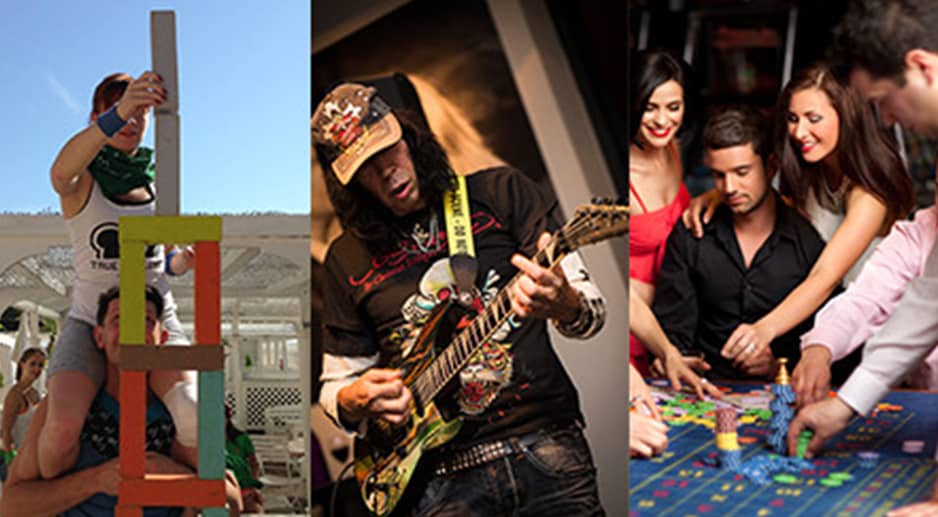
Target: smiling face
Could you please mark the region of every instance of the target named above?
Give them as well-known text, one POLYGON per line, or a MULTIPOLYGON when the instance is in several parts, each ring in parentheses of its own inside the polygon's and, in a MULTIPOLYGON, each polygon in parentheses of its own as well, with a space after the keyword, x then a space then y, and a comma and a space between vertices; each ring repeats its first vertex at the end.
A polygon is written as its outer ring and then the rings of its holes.
POLYGON ((754 151, 751 143, 719 149, 707 149, 705 160, 713 176, 715 187, 722 197, 723 202, 730 208, 735 215, 747 215, 761 206, 769 190, 769 179, 766 175, 761 157, 754 151))
POLYGON ((409 148, 405 140, 401 139, 394 145, 372 157, 355 173, 355 180, 396 216, 404 216, 423 207, 425 202, 421 199, 418 178, 411 157, 409 148))
POLYGON ((674 80, 670 80, 656 87, 652 93, 642 116, 640 134, 643 141, 654 147, 664 147, 670 143, 682 123, 684 111, 684 94, 682 86, 674 80))
POLYGON ((41 353, 34 353, 27 358, 21 360, 18 364, 21 374, 20 381, 26 384, 30 384, 40 376, 45 364, 45 355, 41 353))
POLYGON ((799 149, 804 160, 810 163, 816 163, 830 156, 837 147, 839 135, 839 117, 826 94, 818 88, 807 88, 793 93, 790 100, 787 118, 787 131, 795 147, 799 149))

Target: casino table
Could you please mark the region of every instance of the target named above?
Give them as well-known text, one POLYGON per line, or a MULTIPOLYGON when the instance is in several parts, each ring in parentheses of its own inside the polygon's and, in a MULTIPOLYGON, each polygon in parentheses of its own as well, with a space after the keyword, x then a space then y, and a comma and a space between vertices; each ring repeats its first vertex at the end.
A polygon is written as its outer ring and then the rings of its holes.
MULTIPOLYGON (((760 486, 744 476, 713 465, 717 454, 712 426, 707 428, 706 420, 713 420, 712 413, 665 417, 669 427, 667 452, 653 459, 630 459, 630 516, 812 516, 848 516, 852 517, 884 515, 889 509, 930 498, 935 474, 935 436, 938 432, 938 394, 912 391, 893 391, 878 407, 883 408, 868 417, 855 417, 844 431, 827 442, 823 453, 811 461, 814 467, 795 473, 787 483, 775 482, 760 486), (852 479, 837 487, 822 486, 821 480, 835 472, 851 474, 852 479), (881 456, 871 469, 861 466, 856 453, 875 450, 881 456), (917 454, 904 453, 901 448, 905 440, 923 440, 925 449, 917 454)), ((750 411, 737 430, 744 462, 771 453, 764 441, 769 433, 769 421, 754 417, 750 411)), ((746 393, 758 397, 760 389, 765 399, 768 385, 736 384, 731 387, 734 399, 746 393)))

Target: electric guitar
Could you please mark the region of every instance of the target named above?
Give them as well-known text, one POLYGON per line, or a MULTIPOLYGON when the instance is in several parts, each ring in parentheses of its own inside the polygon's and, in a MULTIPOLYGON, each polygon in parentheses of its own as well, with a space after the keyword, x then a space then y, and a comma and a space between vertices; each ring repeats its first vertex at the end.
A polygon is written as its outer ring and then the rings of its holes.
MULTIPOLYGON (((438 304, 430 314, 402 367, 404 374, 403 381, 411 391, 413 399, 408 419, 402 424, 394 426, 381 419, 369 420, 365 439, 355 439, 355 472, 364 502, 371 512, 381 517, 390 513, 401 498, 424 452, 445 444, 458 434, 463 422, 457 411, 441 397, 437 399, 477 350, 514 314, 509 294, 511 285, 520 278, 519 272, 468 325, 464 326, 468 311, 460 303, 449 300, 438 304)), ((579 207, 574 217, 552 236, 550 243, 531 259, 545 268, 553 268, 568 254, 583 246, 624 234, 628 231, 629 211, 626 205, 605 201, 579 207)))

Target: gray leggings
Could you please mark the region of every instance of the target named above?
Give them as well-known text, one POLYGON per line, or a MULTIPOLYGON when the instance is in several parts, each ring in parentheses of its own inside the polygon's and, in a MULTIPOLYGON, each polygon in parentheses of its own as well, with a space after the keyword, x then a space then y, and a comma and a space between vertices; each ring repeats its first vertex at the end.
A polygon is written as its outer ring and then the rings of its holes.
MULTIPOLYGON (((99 387, 103 384, 106 373, 106 359, 102 350, 97 347, 93 334, 93 326, 84 321, 71 317, 67 317, 63 325, 59 336, 55 343, 54 349, 49 365, 48 374, 50 378, 59 371, 78 371, 85 375, 99 387)), ((166 344, 179 345, 186 345, 190 344, 174 311, 167 311, 163 316, 162 325, 169 335, 166 344)))

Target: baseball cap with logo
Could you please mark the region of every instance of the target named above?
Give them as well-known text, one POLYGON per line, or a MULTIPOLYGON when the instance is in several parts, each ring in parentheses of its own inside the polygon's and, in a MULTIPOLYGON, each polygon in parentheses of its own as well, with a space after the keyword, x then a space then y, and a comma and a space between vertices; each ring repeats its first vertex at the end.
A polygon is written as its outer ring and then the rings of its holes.
POLYGON ((340 183, 347 186, 359 168, 371 157, 397 143, 402 137, 401 126, 388 105, 376 92, 375 88, 353 83, 343 83, 331 90, 317 107, 311 121, 312 142, 318 146, 317 151, 323 153, 340 183))

